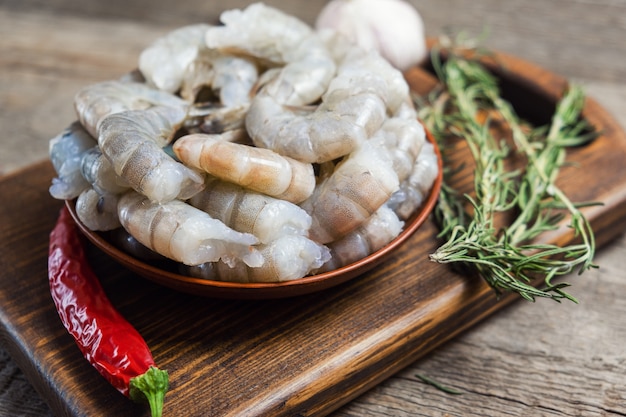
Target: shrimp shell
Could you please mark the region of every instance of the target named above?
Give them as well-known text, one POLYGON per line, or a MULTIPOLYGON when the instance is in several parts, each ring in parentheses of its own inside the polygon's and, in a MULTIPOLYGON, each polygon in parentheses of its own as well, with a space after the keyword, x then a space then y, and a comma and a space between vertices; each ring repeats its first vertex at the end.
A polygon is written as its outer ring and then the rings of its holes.
POLYGON ((309 237, 320 243, 327 243, 342 237, 358 227, 387 201, 392 194, 398 189, 399 183, 397 175, 393 169, 389 159, 370 143, 366 143, 338 164, 331 176, 317 186, 312 196, 300 205, 311 215, 313 221, 309 237))
POLYGON ((300 162, 288 157, 284 157, 275 152, 268 149, 258 148, 221 140, 219 135, 192 134, 179 138, 174 144, 174 151, 179 159, 188 165, 205 171, 223 180, 235 183, 250 189, 295 203, 299 203, 310 196, 315 186, 315 177, 312 165, 300 162))
POLYGON ((324 101, 313 111, 303 115, 303 110, 285 107, 270 97, 258 95, 253 99, 245 121, 246 128, 256 146, 271 149, 281 154, 303 162, 322 163, 347 155, 374 133, 382 124, 385 119, 385 105, 375 94, 360 94, 352 95, 349 90, 342 90, 326 96, 324 101))
POLYGON ((254 3, 242 10, 238 9, 226 10, 219 16, 223 26, 216 26, 207 31, 205 39, 207 47, 240 53, 245 53, 251 56, 262 58, 274 64, 283 64, 294 59, 294 51, 299 51, 298 46, 301 41, 312 34, 313 30, 310 26, 293 16, 288 15, 277 9, 260 3, 254 3))
POLYGON ((102 153, 98 146, 95 146, 83 153, 81 160, 80 170, 83 176, 91 185, 95 190, 101 193, 107 192, 109 193, 118 194, 123 192, 130 188, 127 182, 117 175, 110 162, 102 153))
POLYGON ((120 227, 120 222, 117 215, 117 204, 120 196, 116 194, 98 192, 92 188, 88 188, 78 196, 75 207, 77 216, 84 225, 89 229, 95 231, 106 231, 115 229, 120 227))
POLYGON ((258 70, 256 64, 250 60, 243 57, 226 56, 222 56, 213 60, 213 72, 212 87, 219 92, 220 102, 223 106, 228 108, 241 106, 249 103, 251 96, 251 92, 258 78, 258 70))
POLYGON ((404 224, 393 211, 385 205, 383 205, 359 227, 345 236, 327 245, 330 250, 332 256, 330 260, 323 265, 316 273, 330 271, 355 262, 379 250, 389 243, 399 235, 403 228, 404 224))
POLYGON ((138 65, 139 69, 149 84, 161 90, 174 93, 179 90, 189 69, 198 58, 202 50, 207 49, 205 42, 205 35, 211 25, 201 23, 186 26, 173 30, 155 41, 140 53, 138 65))
POLYGON ((266 94, 270 95, 281 104, 296 105, 308 104, 316 101, 325 90, 336 70, 335 62, 325 45, 310 26, 293 16, 288 15, 279 10, 256 2, 243 10, 230 10, 223 12, 220 18, 224 25, 213 27, 206 32, 206 43, 209 48, 215 48, 225 52, 243 54, 257 58, 267 63, 267 67, 284 66, 264 88, 266 94))
POLYGON ((104 119, 100 126, 99 144, 101 150, 111 163, 116 173, 124 179, 135 190, 158 202, 170 201, 175 198, 186 199, 203 189, 203 176, 171 158, 163 151, 162 146, 169 142, 178 125, 182 124, 187 114, 182 108, 168 107, 155 107, 147 110, 126 111, 114 114, 104 119))
POLYGON ((155 203, 135 192, 131 191, 121 196, 118 206, 118 214, 122 226, 141 243, 150 249, 170 259, 189 265, 196 265, 207 262, 215 262, 221 259, 232 266, 238 259, 250 266, 259 267, 263 262, 263 258, 253 246, 258 243, 258 239, 250 234, 238 232, 228 227, 222 222, 212 218, 206 213, 179 200, 175 200, 165 203, 155 203))
POLYGON ((400 117, 388 118, 379 131, 371 138, 371 142, 388 152, 392 161, 394 169, 398 175, 399 180, 402 181, 410 175, 413 169, 416 160, 425 142, 425 132, 423 126, 415 118, 407 119, 400 117))
POLYGON ((336 76, 332 79, 325 94, 329 94, 338 89, 348 89, 354 94, 366 92, 378 95, 385 103, 389 114, 393 115, 410 97, 408 84, 402 73, 393 66, 375 51, 366 51, 358 47, 354 47, 347 50, 338 68, 336 76))
POLYGON ((95 140, 82 126, 79 122, 74 122, 62 132, 49 141, 49 155, 57 176, 52 181, 49 191, 54 198, 66 200, 75 198, 82 192, 89 187, 89 183, 85 180, 81 174, 80 168, 82 155, 96 144, 95 140))
POLYGON ((100 123, 109 115, 129 110, 141 110, 156 106, 163 106, 187 109, 188 103, 176 96, 153 88, 145 84, 134 82, 124 82, 112 80, 93 84, 79 90, 74 99, 74 105, 79 119, 84 128, 94 137, 98 139, 98 131, 100 123))
POLYGON ((290 202, 247 190, 237 185, 214 178, 208 177, 206 181, 204 190, 197 194, 188 201, 191 205, 204 211, 213 217, 222 221, 228 226, 241 232, 253 233, 263 243, 268 243, 286 234, 307 235, 311 225, 311 217, 300 207, 290 202))
POLYGON ((265 245, 260 246, 259 250, 265 260, 261 267, 249 267, 239 261, 232 267, 222 262, 200 265, 196 267, 186 268, 185 272, 193 276, 208 279, 235 282, 279 282, 288 281, 304 277, 309 272, 318 268, 330 259, 330 254, 328 248, 300 235, 285 235, 265 245))
POLYGON ((397 214, 400 218, 406 220, 422 204, 433 184, 439 172, 438 160, 433 145, 429 142, 425 142, 413 168, 411 175, 400 184, 399 190, 395 192, 387 203, 397 214))

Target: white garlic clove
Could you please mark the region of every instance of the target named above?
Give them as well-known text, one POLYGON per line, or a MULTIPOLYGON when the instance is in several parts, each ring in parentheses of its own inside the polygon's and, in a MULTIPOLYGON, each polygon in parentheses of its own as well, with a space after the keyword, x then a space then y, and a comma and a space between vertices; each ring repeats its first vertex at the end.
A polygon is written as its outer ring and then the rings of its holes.
POLYGON ((418 64, 424 60, 427 54, 427 49, 423 21, 421 16, 411 4, 403 0, 331 0, 322 10, 318 16, 315 26, 317 30, 330 29, 335 30, 363 48, 369 50, 376 50, 399 70, 404 71, 418 64))

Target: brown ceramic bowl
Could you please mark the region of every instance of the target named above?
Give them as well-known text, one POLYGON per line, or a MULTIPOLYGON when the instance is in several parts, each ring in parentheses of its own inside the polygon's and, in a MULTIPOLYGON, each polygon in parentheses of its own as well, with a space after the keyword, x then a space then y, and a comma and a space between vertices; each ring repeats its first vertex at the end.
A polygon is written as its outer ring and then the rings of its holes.
POLYGON ((166 268, 140 260, 128 254, 117 247, 109 240, 105 233, 94 232, 85 227, 76 216, 74 201, 66 201, 67 207, 83 234, 97 247, 126 268, 145 278, 178 291, 215 298, 248 299, 281 298, 305 294, 326 289, 345 282, 373 268, 382 262, 399 246, 404 242, 424 223, 435 206, 441 185, 443 175, 441 154, 431 135, 427 132, 428 140, 435 145, 435 151, 438 158, 439 172, 427 198, 422 205, 406 222, 403 231, 392 241, 386 246, 374 253, 358 261, 335 270, 305 277, 291 281, 271 283, 240 283, 217 281, 191 277, 176 273, 174 268, 166 268))

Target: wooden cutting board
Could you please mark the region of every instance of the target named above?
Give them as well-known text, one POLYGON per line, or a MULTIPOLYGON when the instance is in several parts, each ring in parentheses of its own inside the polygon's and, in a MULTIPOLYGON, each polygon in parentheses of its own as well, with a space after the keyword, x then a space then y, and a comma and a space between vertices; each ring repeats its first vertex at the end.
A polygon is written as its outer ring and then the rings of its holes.
MULTIPOLYGON (((113 303, 149 342, 159 366, 170 372, 171 388, 166 397, 165 415, 188 416, 221 416, 326 415, 518 297, 497 298, 481 280, 452 272, 448 267, 429 262, 428 257, 438 246, 435 223, 427 221, 385 264, 349 282, 319 293, 278 300, 218 300, 174 292, 128 272, 89 245, 91 261, 113 303)), ((108 415, 123 416, 149 415, 147 408, 130 402, 107 384, 86 362, 60 323, 49 295, 47 279, 48 235, 63 204, 48 195, 48 187, 54 172, 47 160, 0 180, 0 332, 10 353, 57 415, 82 416, 108 415)), ((589 121, 604 132, 593 143, 570 151, 568 159, 576 164, 563 169, 558 182, 573 201, 602 201, 604 205, 586 209, 600 246, 626 230, 626 136, 615 121, 595 102, 588 99, 585 115, 589 121)), ((567 85, 562 78, 513 57, 503 57, 508 69, 501 73, 507 96, 523 115, 546 122, 556 99, 567 85)), ((425 87, 419 72, 408 72, 407 77, 416 91, 425 87)), ((549 237, 551 241, 565 243, 573 237, 562 228, 549 237)))

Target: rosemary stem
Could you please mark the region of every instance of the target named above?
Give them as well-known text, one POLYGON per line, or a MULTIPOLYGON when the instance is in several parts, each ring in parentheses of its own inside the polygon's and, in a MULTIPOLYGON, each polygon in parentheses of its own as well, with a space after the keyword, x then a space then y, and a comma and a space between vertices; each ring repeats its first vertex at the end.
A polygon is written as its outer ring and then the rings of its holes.
POLYGON ((546 297, 558 301, 563 298, 577 301, 562 289, 570 284, 552 284, 553 278, 570 272, 579 265, 581 271, 595 266, 592 261, 595 250, 595 241, 592 228, 578 208, 555 183, 558 173, 565 160, 565 146, 583 143, 591 136, 582 134, 583 126, 579 120, 584 99, 580 88, 571 88, 559 102, 549 129, 539 128, 527 133, 512 106, 501 97, 496 79, 479 62, 451 52, 445 62, 435 54, 432 61, 436 72, 444 87, 420 112, 423 121, 436 138, 444 156, 444 167, 451 135, 464 141, 474 162, 474 185, 473 194, 462 196, 451 186, 456 172, 444 170, 444 180, 436 212, 441 227, 440 236, 446 240, 431 256, 431 260, 442 263, 461 263, 473 267, 498 294, 502 291, 512 291, 531 301, 538 297, 546 297), (480 111, 493 112, 503 119, 510 130, 515 153, 526 160, 525 168, 509 170, 505 162, 512 152, 504 141, 499 142, 490 131, 490 119, 483 124, 478 117, 480 111), (533 243, 533 239, 546 230, 556 229, 563 215, 552 213, 556 208, 570 215, 570 225, 582 243, 558 247, 554 245, 533 243), (514 214, 512 220, 501 230, 496 230, 494 220, 499 213, 514 214), (535 288, 532 284, 538 277, 543 277, 545 288, 535 288), (463 208, 468 202, 472 211, 463 208))

